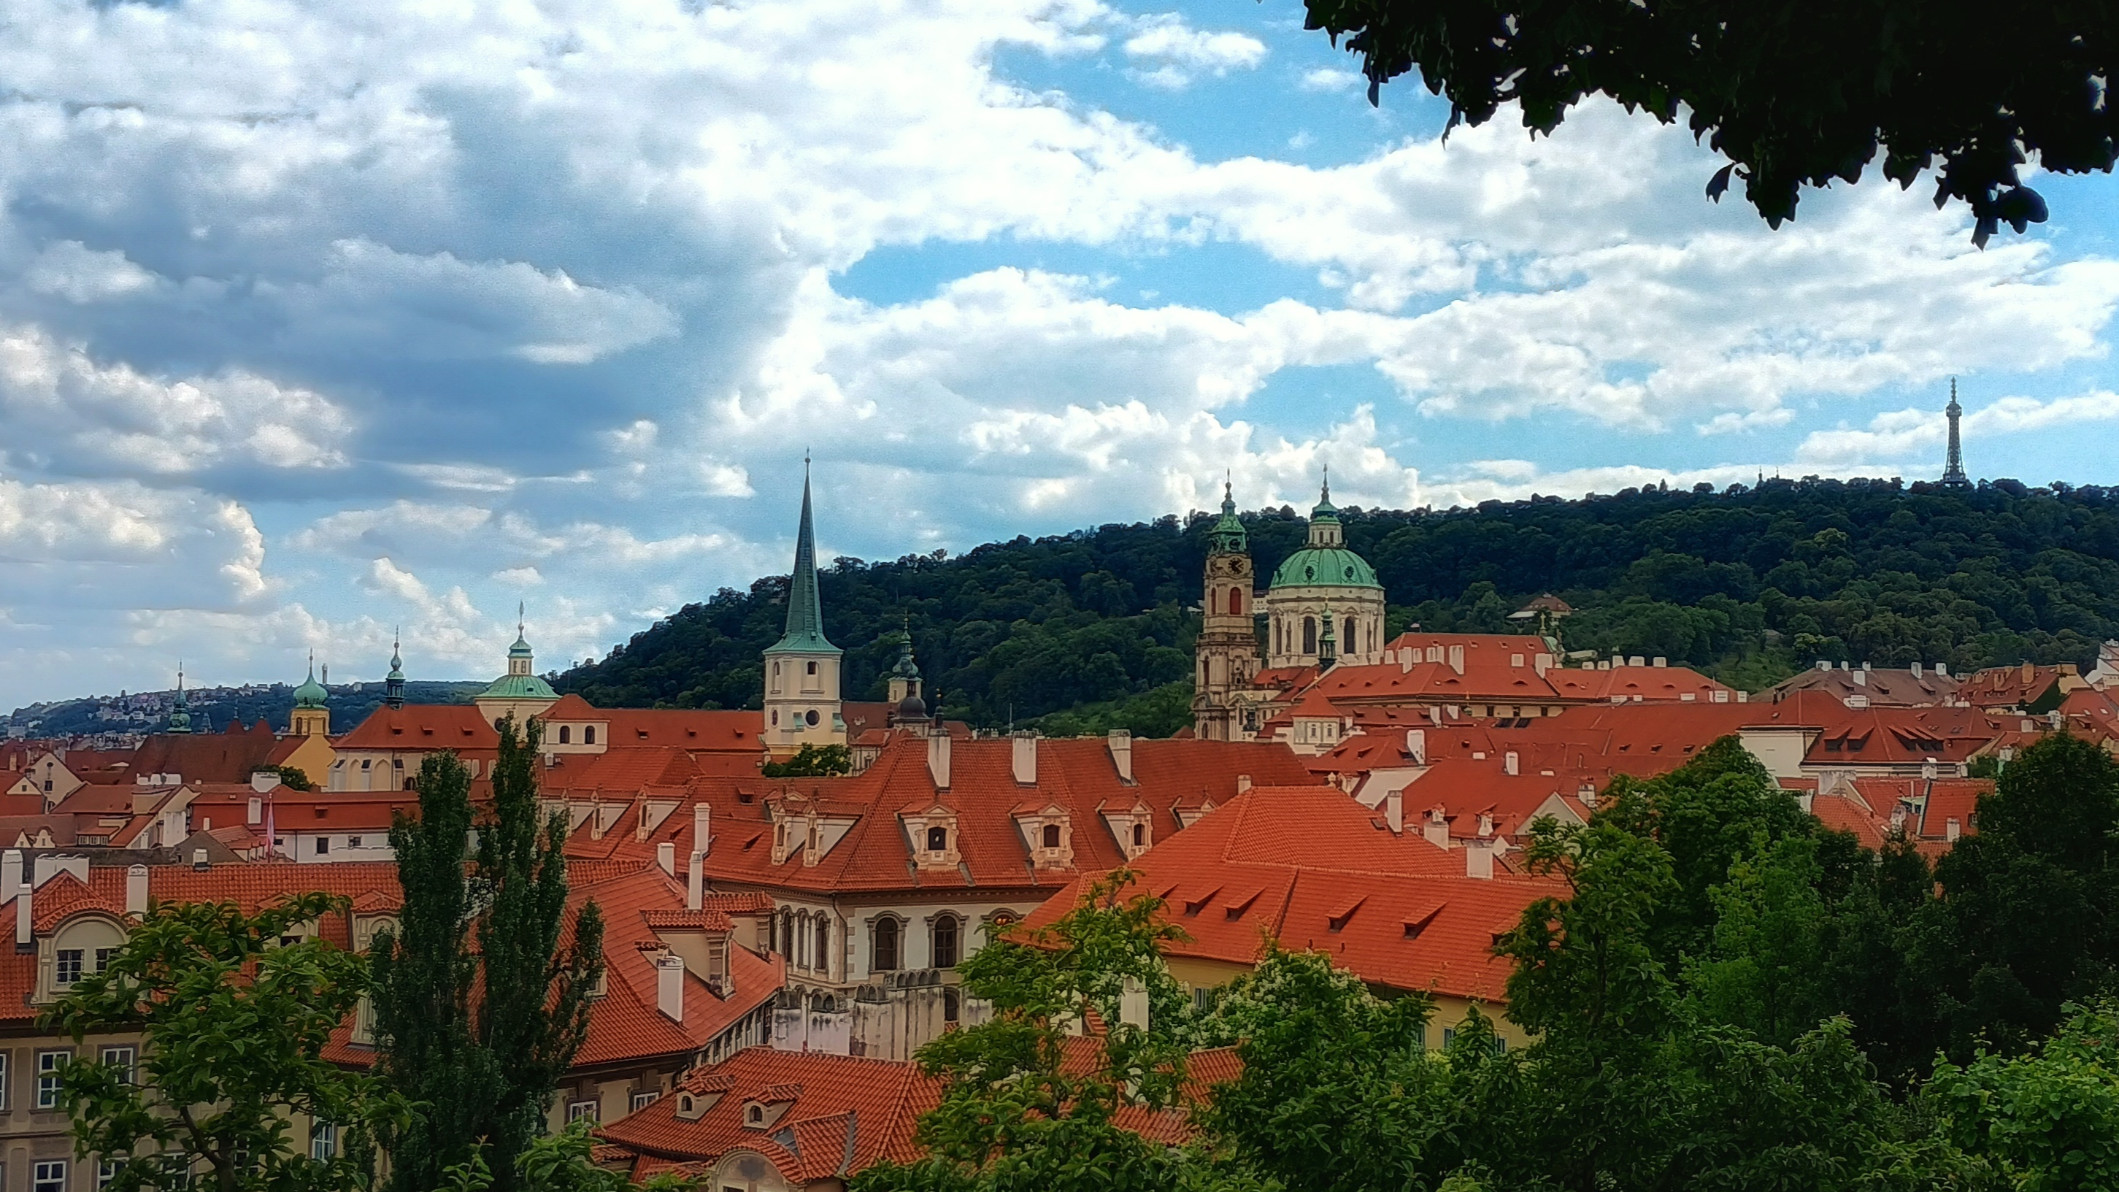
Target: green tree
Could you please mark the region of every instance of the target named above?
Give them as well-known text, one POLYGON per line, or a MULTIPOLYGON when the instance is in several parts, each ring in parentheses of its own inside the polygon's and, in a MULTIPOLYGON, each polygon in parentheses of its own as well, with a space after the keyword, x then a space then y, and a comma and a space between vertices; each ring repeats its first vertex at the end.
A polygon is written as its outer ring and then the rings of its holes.
POLYGON ((2119 1187, 2119 1010, 2106 1002, 2087 1007, 2070 1005, 2069 1016, 2058 1034, 2025 1056, 2005 1057, 1979 1050, 1965 1067, 1940 1063, 1926 1091, 1926 1100, 1938 1112, 1945 1133, 1970 1153, 1992 1160, 2010 1188, 2026 1192, 2085 1192, 2119 1187))
POLYGON ((2029 747, 2003 770, 1994 793, 1978 802, 1978 834, 1961 839, 1935 866, 1942 897, 1928 911, 1916 948, 1926 976, 1937 988, 1953 1054, 1963 1057, 1977 1041, 2004 1052, 2020 1051, 2059 1026, 2063 1004, 2112 991, 2119 967, 2119 767, 2102 749, 2070 735, 2053 735, 2029 747))
POLYGON ((566 922, 565 817, 540 817, 535 772, 540 736, 536 721, 520 730, 512 718, 502 721, 490 812, 472 825, 468 775, 454 756, 438 755, 424 762, 420 779, 421 818, 392 828, 406 894, 399 932, 380 934, 375 942, 379 1068, 392 1086, 422 1107, 419 1121, 389 1138, 392 1188, 413 1192, 435 1186, 445 1168, 468 1163, 483 1145, 495 1187, 503 1192, 521 1187, 518 1159, 541 1133, 556 1088, 588 1030, 591 992, 602 972, 602 920, 594 901, 566 922), (466 865, 467 835, 477 838, 466 865))
POLYGON ((1744 182, 1746 197, 1774 227, 1794 215, 1800 187, 1856 181, 1881 151, 1883 175, 1905 187, 1933 167, 1938 205, 1952 198, 1971 204, 1981 245, 2001 221, 2018 230, 2047 216, 2043 199, 2022 184, 2018 168, 2034 153, 2044 169, 2062 172, 2107 171, 2113 165, 2119 120, 2103 101, 2103 84, 2119 63, 2119 6, 2099 0, 2019 9, 2001 30, 1975 5, 1895 0, 1821 6, 1725 1, 1679 5, 1585 4, 1569 0, 1308 0, 1309 27, 1323 29, 1361 57, 1373 102, 1382 83, 1415 68, 1451 105, 1451 123, 1484 124, 1506 103, 1519 104, 1526 129, 1549 134, 1583 98, 1601 94, 1668 124, 1679 119, 1730 161, 1708 184, 1707 195, 1718 198, 1733 174, 1744 182))
POLYGON ((403 1122, 403 1101, 378 1090, 376 1079, 323 1060, 321 1051, 369 986, 363 958, 318 937, 282 943, 324 915, 345 912, 344 899, 309 893, 251 915, 230 904, 154 905, 101 972, 86 976, 40 1020, 79 1045, 91 1035, 139 1033, 144 1039, 132 1067, 81 1054, 60 1073, 60 1097, 82 1159, 123 1159, 124 1165, 107 1186, 117 1192, 205 1185, 221 1192, 333 1192, 368 1187, 372 1173, 361 1138, 403 1122), (295 1127, 301 1121, 331 1123, 344 1132, 335 1154, 319 1160, 295 1127))
POLYGON ((768 762, 762 768, 763 776, 780 778, 845 775, 851 771, 851 754, 847 746, 840 744, 820 746, 806 743, 790 758, 783 762, 768 762))
POLYGON ((1134 876, 1122 871, 1088 886, 1079 904, 1048 928, 989 943, 961 966, 965 994, 991 1001, 994 1015, 982 1024, 943 1035, 920 1049, 920 1064, 945 1084, 940 1104, 922 1119, 917 1137, 930 1156, 913 1164, 878 1164, 856 1179, 857 1192, 960 1189, 982 1192, 1066 1192, 1073 1189, 1162 1190, 1201 1182, 1192 1159, 1121 1127, 1117 1119, 1128 1108, 1162 1109, 1174 1105, 1185 1073, 1184 999, 1160 958, 1159 944, 1182 935, 1162 918, 1159 898, 1124 895, 1134 876), (1148 1026, 1128 1021, 1122 1010, 1130 991, 1151 1004, 1148 1026), (1069 1033, 1069 1026, 1094 1018, 1107 1027, 1097 1046, 1069 1033))

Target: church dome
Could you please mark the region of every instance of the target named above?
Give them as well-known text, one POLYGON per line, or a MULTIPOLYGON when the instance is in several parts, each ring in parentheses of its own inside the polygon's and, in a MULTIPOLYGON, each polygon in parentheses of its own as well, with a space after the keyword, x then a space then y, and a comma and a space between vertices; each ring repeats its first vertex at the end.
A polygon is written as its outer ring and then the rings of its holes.
POLYGON ((900 721, 915 719, 925 719, 928 713, 923 700, 917 695, 909 695, 896 706, 895 718, 900 721))
POLYGON ((295 707, 304 709, 321 708, 325 706, 328 698, 328 691, 315 679, 313 664, 308 676, 303 683, 295 688, 294 693, 295 707))
POLYGON ((1269 586, 1274 589, 1311 586, 1380 587, 1374 568, 1359 555, 1343 547, 1305 547, 1287 558, 1275 571, 1269 586))

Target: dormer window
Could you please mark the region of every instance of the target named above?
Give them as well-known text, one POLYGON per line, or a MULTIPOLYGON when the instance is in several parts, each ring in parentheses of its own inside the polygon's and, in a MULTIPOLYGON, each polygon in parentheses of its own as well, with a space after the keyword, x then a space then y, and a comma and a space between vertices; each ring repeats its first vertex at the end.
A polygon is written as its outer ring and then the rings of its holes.
POLYGON ((754 1103, 745 1107, 745 1125, 754 1128, 762 1128, 764 1124, 764 1111, 762 1106, 754 1103))
POLYGON ((571 744, 571 726, 563 725, 558 728, 558 744, 571 744))
POLYGON ((927 829, 926 836, 926 847, 928 851, 937 853, 946 852, 948 847, 948 832, 946 827, 940 826, 932 826, 927 829))
MULTIPOLYGON (((1136 848, 1144 848, 1146 844, 1147 829, 1145 824, 1135 822, 1131 829, 1131 843, 1136 848)), ((1056 831, 1056 829, 1048 828, 1048 832, 1056 831)))
POLYGON ((1057 823, 1049 823, 1043 826, 1041 836, 1042 847, 1049 850, 1056 850, 1060 848, 1061 842, 1061 829, 1057 823))

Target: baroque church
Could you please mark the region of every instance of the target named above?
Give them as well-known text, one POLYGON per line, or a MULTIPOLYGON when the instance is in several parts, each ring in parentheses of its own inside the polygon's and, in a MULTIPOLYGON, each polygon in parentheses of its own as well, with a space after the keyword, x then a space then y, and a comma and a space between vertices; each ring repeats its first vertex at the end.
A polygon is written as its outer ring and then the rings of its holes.
POLYGON ((1210 529, 1204 575, 1203 624, 1196 646, 1195 734, 1206 740, 1255 740, 1275 701, 1314 668, 1326 669, 1338 663, 1365 665, 1381 661, 1385 638, 1385 594, 1372 565, 1345 545, 1344 528, 1330 499, 1328 477, 1309 518, 1306 542, 1276 568, 1262 600, 1254 596, 1254 573, 1245 530, 1237 515, 1232 490, 1226 485, 1221 515, 1210 529), (1257 616, 1261 612, 1266 622, 1263 666, 1257 616))

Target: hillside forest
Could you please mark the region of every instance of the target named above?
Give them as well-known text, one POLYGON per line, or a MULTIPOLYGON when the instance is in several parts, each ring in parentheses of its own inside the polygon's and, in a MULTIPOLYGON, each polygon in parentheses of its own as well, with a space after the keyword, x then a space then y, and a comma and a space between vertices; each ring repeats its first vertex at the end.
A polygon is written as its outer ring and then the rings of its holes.
MULTIPOLYGON (((1576 500, 1547 497, 1444 511, 1341 508, 1349 545, 1374 563, 1389 600, 1388 631, 1522 631, 1507 615, 1541 592, 1557 593, 1577 611, 1557 625, 1565 649, 1668 657, 1743 689, 1758 690, 1822 659, 1888 666, 1944 662, 1955 672, 2022 661, 2089 663, 2101 639, 2119 636, 2119 489, 1991 481, 1965 493, 1891 480, 1805 480, 1682 490, 1653 487, 1576 500)), ((984 727, 1033 726, 1055 735, 1119 728, 1163 736, 1189 722, 1191 654, 1209 518, 1199 514, 1156 520, 876 562, 840 557, 819 575, 829 636, 845 650, 845 698, 879 700, 904 627, 909 629, 929 691, 945 715, 984 727)), ((604 706, 756 707, 762 686, 760 652, 781 634, 787 578, 776 575, 684 607, 594 662, 554 676, 555 685, 604 706)), ((1244 514, 1259 581, 1305 540, 1307 510, 1287 506, 1244 514)))

